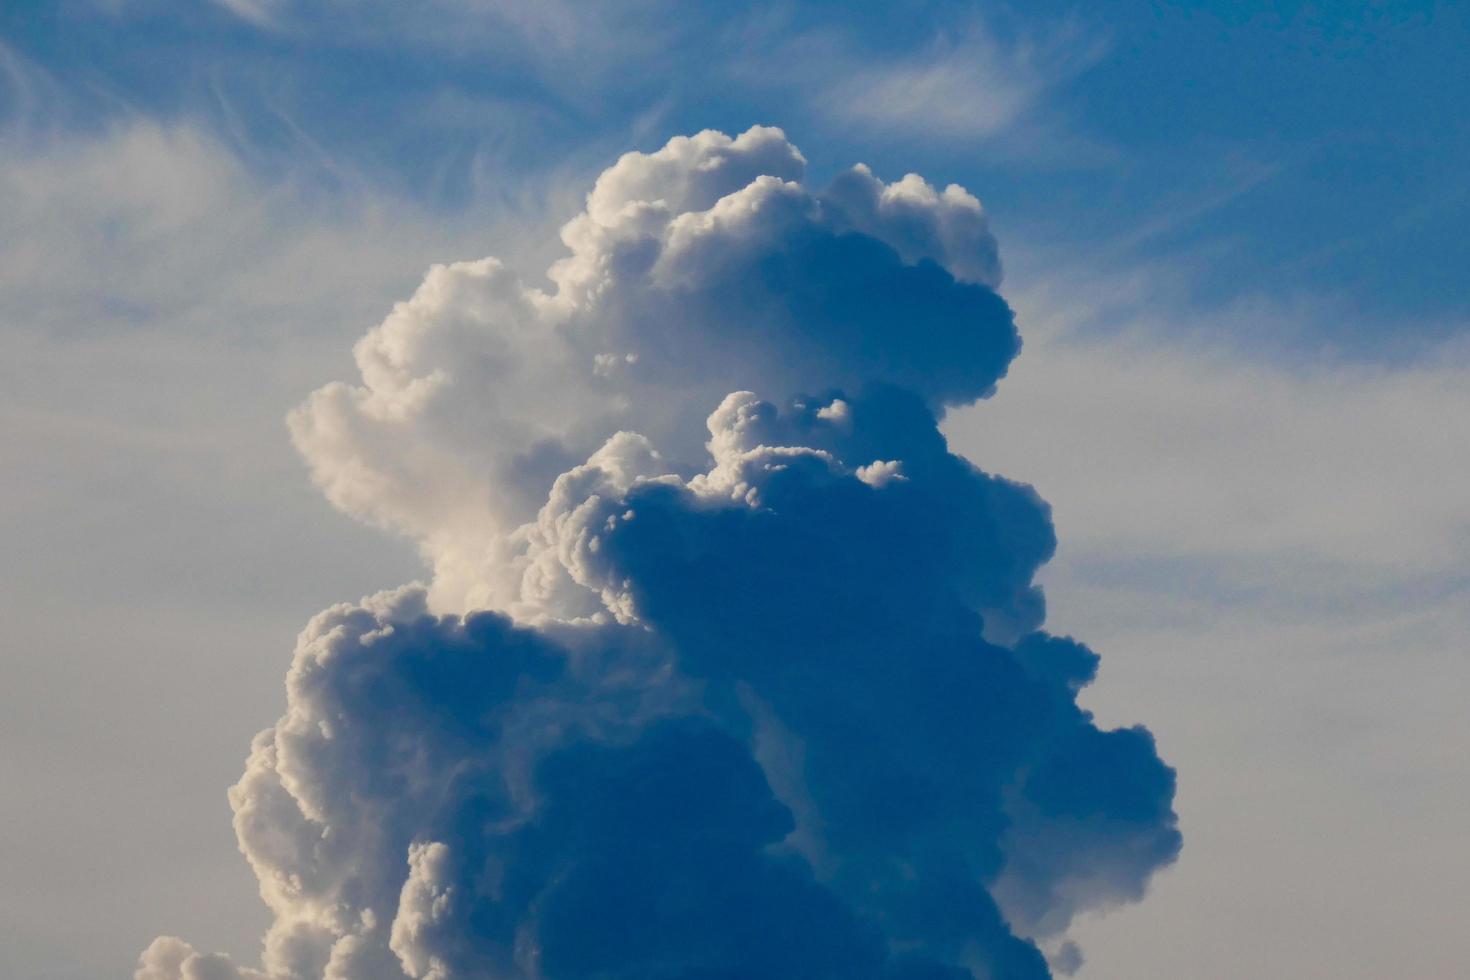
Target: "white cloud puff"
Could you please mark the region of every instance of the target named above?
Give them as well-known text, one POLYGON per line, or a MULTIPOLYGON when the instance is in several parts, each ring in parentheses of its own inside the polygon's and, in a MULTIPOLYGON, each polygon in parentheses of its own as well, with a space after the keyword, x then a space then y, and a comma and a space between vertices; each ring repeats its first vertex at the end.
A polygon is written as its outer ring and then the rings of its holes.
POLYGON ((294 440, 329 499, 344 511, 415 537, 435 569, 433 601, 441 609, 511 608, 520 583, 501 574, 513 552, 509 536, 534 516, 555 478, 620 430, 640 432, 666 453, 671 471, 691 472, 701 462, 703 430, 685 405, 713 405, 731 390, 754 390, 769 398, 890 383, 920 393, 933 408, 966 403, 989 392, 1019 346, 1009 310, 993 291, 1000 274, 996 248, 979 201, 956 185, 939 192, 914 174, 887 185, 859 165, 819 193, 799 184, 805 160, 779 129, 756 127, 734 138, 710 131, 674 139, 655 153, 628 153, 599 177, 582 212, 561 230, 569 255, 550 266, 547 287, 525 282, 495 258, 434 267, 416 292, 356 345, 360 382, 323 387, 289 418, 294 440))

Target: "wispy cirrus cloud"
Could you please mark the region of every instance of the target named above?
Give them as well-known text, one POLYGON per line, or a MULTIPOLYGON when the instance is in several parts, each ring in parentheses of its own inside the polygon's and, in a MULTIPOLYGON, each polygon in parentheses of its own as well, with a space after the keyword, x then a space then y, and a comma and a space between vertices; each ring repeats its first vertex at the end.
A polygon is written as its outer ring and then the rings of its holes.
POLYGON ((922 50, 896 58, 863 59, 849 54, 834 67, 834 82, 819 88, 813 102, 825 112, 856 125, 915 133, 928 133, 944 138, 975 138, 993 136, 1013 126, 1038 105, 1051 90, 1085 71, 1106 53, 1107 42, 1070 24, 1040 37, 1024 37, 1006 42, 977 24, 939 36, 922 50))
POLYGON ((332 37, 340 42, 369 47, 418 47, 438 53, 510 60, 539 71, 559 68, 569 84, 609 64, 635 62, 639 56, 667 49, 668 35, 675 29, 667 17, 668 0, 634 0, 628 3, 571 3, 564 0, 434 0, 409 6, 375 0, 212 0, 219 6, 247 23, 267 31, 304 37, 332 37))
MULTIPOLYGON (((1075 20, 1004 34, 982 20, 972 19, 951 25, 912 43, 901 38, 886 46, 860 45, 838 24, 819 25, 792 33, 784 22, 752 21, 742 34, 751 53, 734 68, 743 80, 758 86, 777 82, 798 97, 806 110, 835 127, 866 134, 881 133, 950 144, 988 140, 1027 128, 1030 138, 1039 141, 1037 131, 1063 128, 1038 117, 1049 96, 1099 62, 1110 48, 1106 33, 1075 20)), ((1062 139, 1063 132, 1050 132, 1052 140, 1062 139)))

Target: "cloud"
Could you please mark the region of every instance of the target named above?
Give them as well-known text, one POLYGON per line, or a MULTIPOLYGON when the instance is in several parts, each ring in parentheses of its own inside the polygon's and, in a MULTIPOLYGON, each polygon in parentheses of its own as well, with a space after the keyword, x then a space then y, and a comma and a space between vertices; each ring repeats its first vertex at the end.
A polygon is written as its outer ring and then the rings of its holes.
POLYGON ((940 132, 953 137, 989 136, 1009 127, 1038 102, 1048 89, 1096 62, 1101 52, 1095 43, 1086 44, 1071 30, 1039 42, 1026 41, 1007 48, 983 30, 972 29, 953 39, 941 37, 920 55, 856 69, 829 87, 819 100, 831 111, 858 125, 940 132))
MULTIPOLYGON (((0 143, 5 166, 0 174, 1 225, 10 235, 0 263, 0 316, 17 331, 51 339, 98 336, 116 328, 132 334, 202 335, 233 340, 297 334, 302 320, 341 322, 378 315, 385 302, 383 282, 403 282, 406 268, 422 265, 439 250, 470 241, 473 221, 440 218, 357 180, 345 179, 335 192, 321 193, 319 172, 299 165, 269 179, 252 170, 205 128, 189 123, 166 124, 128 117, 91 136, 37 133, 0 143)), ((486 205, 474 201, 469 213, 482 218, 486 205)))
POLYGON ((268 29, 278 29, 281 10, 289 5, 285 0, 215 0, 218 4, 240 18, 255 26, 268 29))
POLYGON ((762 31, 759 21, 746 30, 767 54, 754 56, 737 69, 751 84, 768 85, 774 77, 799 93, 814 116, 848 132, 899 135, 922 140, 970 141, 989 140, 1005 134, 1030 140, 1032 152, 1059 140, 1060 134, 1045 135, 1046 125, 1036 112, 1049 93, 1094 66, 1107 51, 1106 38, 1069 21, 1011 36, 1005 36, 992 26, 973 20, 954 24, 917 44, 906 43, 900 31, 878 48, 857 46, 839 24, 825 24, 803 32, 783 23, 779 31, 762 31))
POLYGON ((287 681, 287 713, 254 740, 244 776, 230 792, 237 835, 273 917, 258 971, 164 937, 142 954, 139 980, 674 977, 1047 978, 1046 946, 1066 968, 1077 959, 1062 937, 1080 912, 1138 898, 1181 847, 1172 806, 1174 778, 1143 727, 1102 730, 1076 701, 1098 666, 1087 646, 1040 630, 1046 610, 1033 578, 1055 547, 1047 505, 1028 487, 984 472, 949 451, 937 423, 946 410, 990 394, 1019 348, 1011 311, 995 291, 999 265, 978 201, 958 187, 940 192, 912 176, 892 186, 857 168, 821 192, 800 184, 803 158, 778 129, 755 128, 733 139, 709 130, 649 154, 627 154, 603 174, 561 236, 570 253, 533 286, 494 258, 441 266, 356 347, 361 384, 323 387, 292 416, 293 436, 329 499, 345 510, 418 539, 435 578, 321 612, 301 635, 287 681))
MULTIPOLYGON (((3 698, 4 779, 29 788, 5 813, 8 876, 0 891, 5 973, 125 976, 141 942, 163 923, 227 949, 250 951, 264 919, 247 869, 235 853, 220 789, 233 781, 248 736, 277 714, 280 666, 258 652, 288 646, 309 613, 331 602, 411 578, 420 568, 412 548, 362 531, 321 502, 290 446, 280 415, 322 380, 350 367, 350 341, 417 281, 430 261, 479 249, 518 226, 513 196, 482 198, 447 216, 362 185, 323 187, 305 167, 256 171, 201 125, 128 120, 86 132, 6 129, 0 139, 0 381, 0 529, 8 560, 0 570, 0 617, 12 625, 4 655, 17 658, 3 698), (64 924, 87 918, 90 941, 78 945, 64 924), (200 658, 199 637, 205 627, 217 638, 200 658), (78 600, 91 605, 87 617, 63 612, 78 600), (139 703, 167 703, 167 712, 137 711, 139 703)), ((537 203, 565 213, 556 192, 537 203)))
POLYGON ((1271 301, 1251 285, 1223 307, 1199 303, 1189 267, 1120 255, 1029 256, 1012 247, 1008 294, 1026 328, 1027 348, 992 401, 948 415, 943 428, 956 449, 1033 483, 1055 507, 1059 553, 1041 572, 1056 630, 1076 631, 1107 652, 1105 675, 1082 695, 1102 723, 1129 722, 1143 711, 1182 775, 1175 805, 1189 831, 1189 858, 1167 876, 1150 900, 1122 915, 1076 922, 1070 933, 1088 953, 1082 976, 1405 975, 1428 978, 1453 973, 1466 950, 1434 938, 1457 935, 1450 913, 1459 830, 1450 816, 1463 800, 1465 637, 1470 593, 1470 460, 1460 428, 1445 422, 1469 412, 1470 364, 1463 344, 1431 344, 1417 322, 1391 324, 1372 360, 1313 342, 1356 313, 1328 297, 1271 301), (1259 868, 1279 867, 1282 886, 1263 890, 1259 868), (1241 946, 1239 935, 1276 935, 1279 941, 1241 946))
POLYGON ((1169 289, 1162 270, 1144 267, 1123 294, 1099 301, 1058 295, 1037 282, 1020 294, 1033 356, 1021 361, 1003 399, 987 405, 984 419, 972 413, 950 419, 952 438, 1051 489, 1071 527, 1067 539, 1075 560, 1107 563, 1120 575, 1120 554, 1135 568, 1211 564, 1225 576, 1220 595, 1287 587, 1294 599, 1318 604, 1345 589, 1369 590, 1456 574, 1470 539, 1470 472, 1457 430, 1443 421, 1470 413, 1470 361, 1462 344, 1451 343, 1405 354, 1402 362, 1367 362, 1329 353, 1261 356, 1258 352, 1309 322, 1339 315, 1329 304, 1289 306, 1246 298, 1220 311, 1191 313, 1185 329, 1150 300, 1169 289), (1029 433, 1024 441, 1013 434, 1024 419, 1029 433))
POLYGON ((574 91, 612 66, 632 64, 640 55, 655 55, 676 29, 670 25, 664 0, 638 0, 617 4, 578 4, 560 0, 435 0, 410 8, 391 3, 336 0, 213 0, 219 7, 257 29, 288 36, 321 39, 358 48, 382 50, 410 46, 436 52, 440 57, 483 59, 488 55, 523 68, 555 88, 574 91))
POLYGON ((507 550, 512 532, 534 516, 557 474, 584 459, 619 428, 646 435, 678 472, 691 473, 704 459, 702 415, 685 406, 712 406, 731 390, 753 388, 781 396, 882 382, 917 391, 932 408, 980 397, 1001 377, 1018 344, 1009 308, 993 292, 1000 266, 980 202, 956 186, 940 192, 914 176, 886 185, 864 168, 852 169, 819 194, 798 183, 806 162, 778 130, 755 128, 735 139, 711 132, 674 140, 655 154, 628 154, 599 177, 582 212, 560 234, 571 253, 548 269, 552 291, 527 282, 496 258, 436 266, 421 287, 355 347, 362 383, 325 386, 291 417, 292 435, 329 499, 347 512, 404 532, 420 541, 436 572, 435 599, 442 609, 513 608, 521 571, 507 550))

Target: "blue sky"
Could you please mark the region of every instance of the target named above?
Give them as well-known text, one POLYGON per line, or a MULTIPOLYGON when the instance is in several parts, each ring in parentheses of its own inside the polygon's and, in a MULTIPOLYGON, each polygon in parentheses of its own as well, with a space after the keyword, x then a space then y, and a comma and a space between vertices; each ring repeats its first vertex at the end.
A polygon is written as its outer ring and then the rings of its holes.
POLYGON ((312 389, 352 373, 351 344, 416 287, 429 264, 499 254, 533 281, 561 251, 553 230, 581 209, 592 180, 627 149, 655 150, 676 134, 778 124, 802 151, 813 186, 860 159, 889 182, 909 172, 963 185, 983 200, 1026 346, 994 398, 945 420, 953 447, 989 471, 1032 482, 1052 505, 1061 548, 1043 574, 1054 632, 1074 632, 1104 655, 1099 680, 1082 699, 1106 724, 1148 723, 1178 777, 1185 852, 1140 905, 1078 920, 1083 977, 1447 977, 1470 960, 1459 923, 1470 854, 1463 842, 1470 522, 1470 252, 1468 11, 1453 4, 961 4, 582 4, 442 0, 420 6, 284 0, 19 2, 0 9, 0 325, 10 355, 0 364, 3 659, 0 862, 0 973, 63 980, 115 977, 163 930, 250 961, 266 918, 232 836, 224 797, 252 735, 280 714, 280 679, 294 635, 318 609, 426 574, 412 543, 337 514, 311 485, 282 420, 312 389))
POLYGON ((48 74, 50 85, 9 87, 11 110, 41 126, 92 129, 136 115, 204 125, 262 173, 302 170, 326 184, 347 175, 436 208, 460 207, 489 172, 496 183, 565 162, 570 151, 708 127, 738 130, 779 106, 785 127, 821 134, 818 172, 859 156, 881 170, 923 169, 986 188, 987 206, 1019 233, 1109 248, 1132 240, 1152 217, 1142 254, 1200 255, 1200 290, 1214 300, 1250 288, 1278 298, 1310 290, 1337 296, 1361 315, 1331 340, 1378 350, 1395 319, 1412 316, 1428 330, 1447 330, 1467 312, 1458 282, 1467 258, 1458 228, 1469 206, 1456 180, 1469 149, 1463 101, 1465 12, 1453 4, 1117 4, 1102 13, 1043 3, 1017 9, 946 3, 910 4, 893 13, 855 11, 843 4, 684 7, 676 18, 655 4, 585 6, 446 3, 412 15, 347 4, 132 4, 11 4, 3 16, 9 54, 48 74))

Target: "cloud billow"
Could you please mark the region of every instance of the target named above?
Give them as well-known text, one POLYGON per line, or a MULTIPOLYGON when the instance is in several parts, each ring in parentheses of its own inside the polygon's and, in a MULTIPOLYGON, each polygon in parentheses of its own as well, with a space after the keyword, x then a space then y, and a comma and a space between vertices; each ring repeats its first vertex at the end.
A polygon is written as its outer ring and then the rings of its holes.
POLYGON ((357 345, 361 384, 326 386, 291 416, 292 434, 329 499, 348 512, 416 537, 434 579, 323 612, 303 631, 288 679, 288 712, 257 739, 232 799, 237 834, 274 917, 258 971, 164 937, 143 953, 137 980, 586 978, 1040 978, 1077 961, 1064 933, 1077 912, 1139 897, 1152 873, 1177 855, 1172 778, 1144 728, 1101 731, 1075 700, 1098 660, 1083 644, 1041 632, 1045 608, 1033 575, 1055 548, 1047 506, 1030 488, 985 473, 949 451, 937 425, 944 410, 989 394, 1020 347, 981 205, 958 186, 939 191, 915 176, 887 185, 859 166, 816 193, 799 183, 804 160, 779 130, 756 128, 734 139, 710 131, 622 159, 604 174, 562 236, 571 254, 549 270, 549 290, 524 283, 495 259, 434 268, 419 291, 357 345))

